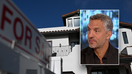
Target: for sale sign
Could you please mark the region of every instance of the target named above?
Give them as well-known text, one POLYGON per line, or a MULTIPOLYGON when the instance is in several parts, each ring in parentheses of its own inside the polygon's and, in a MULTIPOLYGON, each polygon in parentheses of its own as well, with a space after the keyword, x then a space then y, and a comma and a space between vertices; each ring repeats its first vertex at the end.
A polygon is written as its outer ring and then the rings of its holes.
POLYGON ((21 53, 25 54, 30 57, 38 61, 39 62, 43 63, 45 66, 48 62, 49 64, 49 58, 51 54, 51 48, 49 44, 48 44, 46 40, 41 34, 27 18, 19 9, 11 0, 0 0, 0 41, 7 45, 11 47, 14 41, 16 42, 15 45, 14 49, 16 49, 21 53))

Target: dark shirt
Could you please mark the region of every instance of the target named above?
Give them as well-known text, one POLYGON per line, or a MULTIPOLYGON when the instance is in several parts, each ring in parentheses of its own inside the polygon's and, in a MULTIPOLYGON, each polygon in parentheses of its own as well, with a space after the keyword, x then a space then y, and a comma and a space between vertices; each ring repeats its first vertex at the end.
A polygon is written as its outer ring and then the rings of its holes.
MULTIPOLYGON (((89 47, 86 48, 81 50, 81 64, 100 64, 100 60, 96 54, 94 53, 94 49, 93 49, 89 47)), ((109 46, 106 52, 106 53, 102 59, 103 64, 118 64, 118 49, 114 48, 109 42, 109 46)))
MULTIPOLYGON (((106 52, 106 53, 102 59, 103 64, 107 64, 107 57, 108 59, 107 55, 109 52, 109 47, 106 52)), ((98 57, 94 52, 94 49, 91 50, 93 50, 93 54, 95 62, 95 64, 99 64, 100 63, 100 59, 98 57)))

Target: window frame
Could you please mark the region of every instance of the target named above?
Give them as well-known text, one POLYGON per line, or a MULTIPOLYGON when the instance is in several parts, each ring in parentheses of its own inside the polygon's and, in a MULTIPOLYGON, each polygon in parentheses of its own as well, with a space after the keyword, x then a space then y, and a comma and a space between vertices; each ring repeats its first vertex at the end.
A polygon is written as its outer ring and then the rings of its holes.
POLYGON ((129 44, 128 39, 127 32, 122 32, 122 36, 123 38, 124 44, 129 44))
MULTIPOLYGON (((72 26, 71 27, 77 27, 77 26, 75 26, 74 21, 74 19, 79 19, 80 21, 80 16, 73 16, 75 17, 70 17, 66 18, 66 27, 69 27, 68 24, 68 19, 71 19, 72 21, 72 26)), ((81 26, 78 26, 78 28, 79 27, 81 26)), ((79 24, 80 24, 80 23, 79 22, 79 24)))

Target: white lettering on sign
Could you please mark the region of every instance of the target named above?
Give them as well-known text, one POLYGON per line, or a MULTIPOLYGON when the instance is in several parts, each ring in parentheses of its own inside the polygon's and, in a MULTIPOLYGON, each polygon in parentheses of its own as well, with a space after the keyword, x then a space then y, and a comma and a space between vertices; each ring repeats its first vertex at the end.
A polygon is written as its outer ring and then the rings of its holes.
POLYGON ((49 64, 49 58, 51 54, 51 48, 46 40, 38 31, 27 18, 13 3, 9 0, 3 0, 3 4, 1 1, 0 11, 3 11, 0 14, 1 15, 3 15, 0 18, 0 37, 2 37, 4 41, 8 42, 10 45, 12 42, 12 40, 21 41, 21 44, 16 44, 16 49, 17 49, 21 52, 25 54, 28 54, 29 56, 34 58, 40 62, 46 65, 48 62, 49 64))

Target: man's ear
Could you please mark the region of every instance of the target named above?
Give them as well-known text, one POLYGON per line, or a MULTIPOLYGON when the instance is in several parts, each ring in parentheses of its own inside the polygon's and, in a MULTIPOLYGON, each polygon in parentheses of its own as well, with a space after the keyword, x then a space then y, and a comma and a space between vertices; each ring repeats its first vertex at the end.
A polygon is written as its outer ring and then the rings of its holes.
POLYGON ((112 35, 112 31, 108 31, 107 34, 106 40, 107 38, 109 41, 109 39, 112 35))

